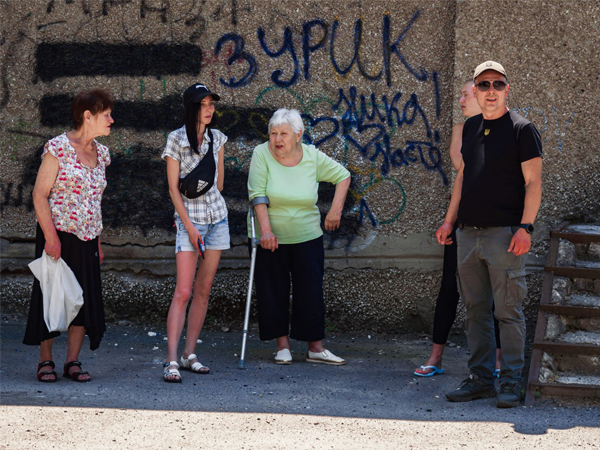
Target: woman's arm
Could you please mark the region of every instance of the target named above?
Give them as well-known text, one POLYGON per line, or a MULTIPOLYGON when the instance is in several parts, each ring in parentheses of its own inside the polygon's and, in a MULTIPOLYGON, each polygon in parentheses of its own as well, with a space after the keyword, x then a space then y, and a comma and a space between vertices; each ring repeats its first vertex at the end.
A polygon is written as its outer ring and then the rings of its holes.
POLYGON ((258 221, 260 233, 260 243, 261 247, 267 250, 275 251, 278 247, 278 237, 272 233, 270 222, 268 215, 268 208, 266 204, 257 204, 254 208, 255 214, 258 221))
POLYGON ((462 159, 461 149, 462 147, 462 134, 464 123, 455 124, 452 130, 451 141, 449 151, 450 156, 453 167, 457 171, 459 170, 462 159))
POLYGON ((55 259, 59 259, 61 255, 61 244, 54 225, 48 200, 52 186, 53 186, 59 171, 59 164, 58 159, 48 152, 43 158, 36 180, 33 192, 33 202, 38 222, 43 231, 46 242, 45 246, 45 250, 48 255, 55 259))
POLYGON ((219 191, 222 191, 224 186, 224 146, 222 146, 219 151, 218 156, 218 168, 217 187, 219 191))
POLYGON ((101 241, 99 236, 98 238, 98 247, 99 261, 100 265, 103 263, 104 255, 103 251, 101 247, 101 241))
POLYGON ((335 192, 331 207, 327 215, 326 216, 324 225, 326 230, 333 231, 339 228, 341 219, 341 216, 344 204, 351 181, 351 177, 349 176, 336 185, 335 192))
POLYGON ((180 162, 168 156, 166 157, 167 165, 167 172, 169 191, 174 207, 185 227, 191 243, 198 252, 200 252, 198 245, 198 239, 200 235, 199 231, 194 226, 189 218, 185 208, 179 187, 180 162))
MULTIPOLYGON (((268 170, 260 149, 264 147, 258 146, 254 150, 251 161, 248 177, 248 184, 249 198, 252 202, 253 198, 266 196, 267 176, 268 170)), ((262 203, 254 206, 255 213, 258 223, 260 235, 260 244, 263 249, 274 251, 278 248, 278 237, 272 233, 268 212, 268 208, 266 204, 262 203)))
POLYGON ((449 206, 443 223, 436 232, 436 237, 439 244, 444 245, 451 245, 453 241, 450 237, 457 218, 459 206, 462 194, 462 189, 464 173, 464 161, 461 161, 458 173, 454 182, 450 204, 449 206))

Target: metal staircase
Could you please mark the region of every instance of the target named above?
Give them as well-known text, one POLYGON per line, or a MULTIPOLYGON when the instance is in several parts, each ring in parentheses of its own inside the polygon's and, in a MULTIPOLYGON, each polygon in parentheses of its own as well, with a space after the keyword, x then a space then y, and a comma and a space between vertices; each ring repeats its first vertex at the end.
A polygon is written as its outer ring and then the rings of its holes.
POLYGON ((525 400, 525 406, 531 406, 537 397, 542 395, 557 396, 600 398, 600 225, 561 225, 550 233, 550 245, 544 279, 525 400))

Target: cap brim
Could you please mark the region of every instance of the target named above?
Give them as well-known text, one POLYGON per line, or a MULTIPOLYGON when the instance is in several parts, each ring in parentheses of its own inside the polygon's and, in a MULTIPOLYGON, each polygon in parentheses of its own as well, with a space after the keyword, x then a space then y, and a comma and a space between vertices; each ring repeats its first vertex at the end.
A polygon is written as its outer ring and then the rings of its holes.
POLYGON ((506 79, 506 74, 498 70, 490 68, 488 68, 479 72, 473 76, 473 81, 475 81, 475 79, 483 73, 489 71, 493 71, 505 77, 506 79))
POLYGON ((215 101, 220 101, 220 96, 218 94, 214 93, 206 93, 206 94, 202 96, 202 99, 208 96, 212 96, 215 101))
POLYGON ((189 100, 184 104, 199 103, 205 98, 209 96, 210 96, 216 101, 220 101, 220 97, 218 94, 209 92, 204 92, 206 93, 199 94, 192 99, 189 100))

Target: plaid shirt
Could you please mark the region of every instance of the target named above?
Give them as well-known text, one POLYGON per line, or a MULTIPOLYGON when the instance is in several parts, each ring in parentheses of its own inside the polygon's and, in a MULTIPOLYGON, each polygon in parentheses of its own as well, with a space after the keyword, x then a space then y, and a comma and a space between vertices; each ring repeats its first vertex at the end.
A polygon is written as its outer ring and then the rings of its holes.
MULTIPOLYGON (((227 208, 223 197, 217 187, 218 169, 218 152, 227 140, 227 136, 217 130, 211 129, 214 141, 213 150, 216 167, 214 183, 210 190, 203 195, 194 199, 189 199, 182 195, 184 205, 189 218, 193 223, 204 224, 215 224, 227 217, 227 208)), ((169 134, 166 146, 161 159, 168 157, 180 162, 180 178, 183 178, 196 167, 209 150, 209 140, 208 131, 205 131, 203 141, 199 149, 200 155, 195 154, 192 150, 185 131, 185 125, 169 134)), ((175 217, 179 216, 175 210, 175 217)))

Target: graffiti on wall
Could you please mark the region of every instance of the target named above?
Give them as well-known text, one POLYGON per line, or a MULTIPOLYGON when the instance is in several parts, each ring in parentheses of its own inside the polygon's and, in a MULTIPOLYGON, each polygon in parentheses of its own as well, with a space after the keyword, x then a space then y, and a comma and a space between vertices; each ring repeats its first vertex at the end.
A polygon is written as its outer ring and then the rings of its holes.
MULTIPOLYGON (((286 88, 297 84, 301 75, 308 81, 311 77, 311 59, 317 51, 328 51, 329 61, 336 74, 346 76, 355 68, 365 78, 370 81, 384 80, 387 86, 391 86, 395 58, 413 77, 422 82, 432 79, 436 85, 438 106, 436 109, 439 115, 439 92, 436 73, 431 73, 422 67, 416 68, 408 60, 402 51, 402 43, 422 13, 418 9, 411 16, 394 40, 392 30, 392 20, 389 14, 384 15, 379 33, 381 37, 379 66, 383 67, 376 73, 368 73, 361 62, 361 49, 363 42, 363 20, 359 18, 355 21, 353 36, 353 52, 350 56, 350 62, 345 65, 339 61, 335 51, 337 40, 348 38, 337 33, 339 22, 336 18, 331 25, 320 18, 302 23, 301 48, 297 49, 292 29, 287 25, 283 30, 283 36, 268 37, 264 27, 257 28, 256 37, 265 55, 279 61, 280 57, 287 62, 287 68, 276 69, 269 75, 274 86, 286 88), (274 48, 269 41, 278 40, 282 41, 280 48, 274 48), (301 71, 299 53, 301 53, 303 68, 301 71)), ((217 40, 214 52, 217 56, 230 42, 233 47, 233 52, 227 61, 228 65, 245 64, 245 72, 237 78, 219 79, 223 86, 234 88, 242 88, 252 83, 260 75, 257 57, 246 49, 246 37, 236 33, 226 33, 217 40)))
MULTIPOLYGON (((424 13, 419 9, 403 15, 383 14, 376 26, 360 17, 352 21, 311 19, 294 26, 287 24, 280 28, 258 25, 252 34, 229 31, 215 37, 206 35, 207 22, 222 22, 235 31, 241 9, 235 0, 207 12, 198 1, 181 8, 159 0, 106 0, 91 2, 84 0, 50 0, 36 25, 37 31, 65 26, 61 14, 66 10, 79 12, 73 26, 65 30, 65 40, 48 42, 21 30, 8 42, 2 75, 0 110, 8 104, 10 93, 6 70, 19 45, 31 45, 34 62, 31 83, 50 87, 54 82, 79 77, 116 80, 122 91, 136 85, 137 93, 126 100, 116 97, 114 134, 118 139, 109 173, 109 183, 104 204, 107 226, 169 227, 171 211, 163 162, 158 158, 163 149, 150 147, 142 137, 150 131, 165 134, 181 125, 181 94, 171 89, 172 81, 195 77, 210 78, 212 86, 226 88, 233 101, 219 106, 214 125, 226 133, 233 144, 250 149, 267 138, 266 125, 276 106, 297 107, 307 125, 303 141, 316 145, 345 165, 352 172, 352 183, 344 217, 344 228, 348 234, 359 233, 361 227, 373 229, 394 223, 402 216, 410 199, 411 189, 402 183, 408 170, 445 187, 450 183, 441 148, 445 140, 438 129, 441 120, 447 112, 442 110, 439 69, 428 68, 412 53, 406 51, 419 37, 419 25, 424 13), (95 40, 77 40, 93 23, 98 30, 105 17, 119 14, 125 42, 111 43, 100 33, 95 40), (318 81, 316 60, 328 70, 339 89, 312 96, 303 88, 318 81), (163 25, 170 37, 159 43, 148 43, 142 39, 144 30, 163 25), (257 85, 263 88, 251 104, 237 102, 241 92, 257 85), (139 134, 139 140, 120 138, 123 128, 139 134), (147 193, 138 186, 152 185, 161 193, 147 193), (411 83, 392 83, 394 75, 411 83), (368 38, 369 50, 368 64, 364 56, 368 38), (347 83, 353 73, 360 83, 347 83), (140 214, 125 213, 141 207, 140 214), (417 84, 420 89, 402 89, 417 84)), ((11 157, 24 150, 32 156, 25 160, 21 181, 2 181, 3 198, 1 208, 24 205, 32 209, 31 192, 39 163, 40 143, 52 136, 38 130, 39 125, 52 129, 68 127, 71 94, 51 92, 38 98, 39 124, 20 121, 7 130, 12 139, 11 157)), ((251 149, 227 158, 225 197, 243 201, 251 149)), ((543 117, 542 136, 556 138, 558 149, 562 152, 564 136, 575 113, 560 124, 556 107, 549 113, 538 108, 520 108, 523 115, 543 117)), ((333 196, 332 186, 323 186, 319 194, 324 209, 333 196)), ((231 211, 241 222, 246 211, 231 211)), ((22 17, 22 25, 31 19, 30 15, 22 17)))
POLYGON ((559 119, 558 108, 552 105, 550 118, 544 109, 535 107, 521 107, 513 108, 516 112, 527 118, 538 125, 538 130, 544 138, 543 142, 546 143, 550 139, 552 139, 550 135, 546 134, 551 126, 553 130, 554 137, 556 140, 556 145, 559 151, 562 152, 564 140, 568 126, 577 114, 576 112, 570 112, 569 117, 561 124, 559 119), (542 126, 540 128, 540 122, 542 126))

